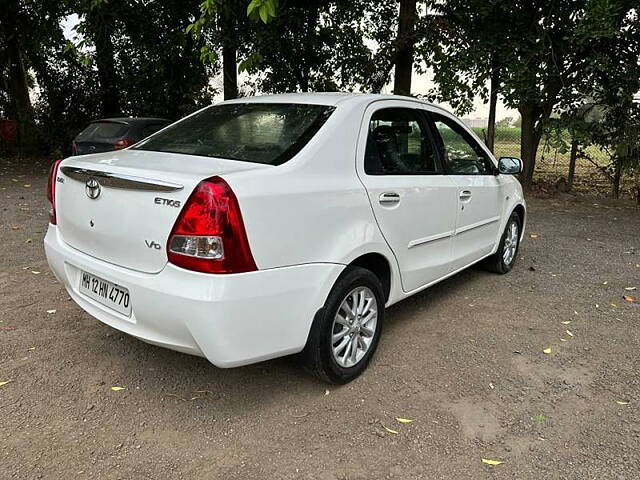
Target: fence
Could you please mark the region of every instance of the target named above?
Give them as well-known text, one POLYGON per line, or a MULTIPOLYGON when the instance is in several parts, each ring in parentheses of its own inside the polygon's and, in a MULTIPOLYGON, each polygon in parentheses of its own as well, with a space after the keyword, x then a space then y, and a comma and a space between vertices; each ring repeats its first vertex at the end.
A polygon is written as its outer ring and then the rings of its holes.
MULTIPOLYGON (((607 177, 598 167, 606 167, 610 162, 609 154, 595 146, 590 146, 585 149, 585 153, 595 164, 584 158, 577 158, 574 182, 574 188, 578 191, 608 194, 611 188, 611 183, 607 177)), ((561 150, 551 144, 550 139, 543 137, 537 152, 536 167, 534 174, 534 180, 545 184, 554 184, 560 178, 567 178, 569 166, 570 150, 570 138, 566 133, 563 139, 568 148, 561 150)), ((497 127, 494 145, 494 153, 496 157, 507 156, 521 157, 520 150, 521 129, 516 127, 497 127)), ((481 138, 485 138, 486 129, 479 127, 472 127, 476 134, 481 138)), ((623 180, 623 191, 626 185, 623 180)))

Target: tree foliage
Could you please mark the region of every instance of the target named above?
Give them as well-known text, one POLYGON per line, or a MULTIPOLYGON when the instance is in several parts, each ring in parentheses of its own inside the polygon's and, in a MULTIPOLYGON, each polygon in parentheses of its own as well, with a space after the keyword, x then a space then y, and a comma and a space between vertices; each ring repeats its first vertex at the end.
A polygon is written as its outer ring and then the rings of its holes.
POLYGON ((525 165, 524 184, 530 183, 535 166, 536 152, 542 135, 554 110, 575 108, 585 97, 585 88, 594 82, 604 85, 607 71, 611 69, 627 79, 631 78, 630 71, 625 69, 627 57, 639 58, 636 47, 638 13, 633 2, 626 0, 567 0, 562 2, 495 0, 448 0, 435 6, 444 37, 438 44, 432 46, 434 52, 425 52, 424 58, 434 68, 439 98, 450 102, 459 111, 468 111, 475 93, 486 96, 486 81, 495 65, 500 69, 500 94, 506 106, 520 111, 522 125, 521 152, 525 165))
POLYGON ((450 104, 460 113, 470 112, 475 98, 494 98, 487 87, 488 80, 506 106, 520 111, 521 152, 526 168, 523 183, 531 182, 539 143, 544 134, 566 150, 568 146, 558 131, 570 131, 573 146, 595 144, 611 153, 611 165, 606 166, 612 178, 635 171, 636 148, 625 143, 636 127, 636 105, 631 100, 640 87, 640 32, 637 0, 349 0, 7 0, 0 12, 0 114, 16 119, 23 144, 66 150, 73 135, 92 117, 120 115, 151 115, 175 119, 211 101, 215 92, 210 79, 222 71, 225 98, 262 92, 347 90, 377 93, 392 82, 395 93, 411 94, 411 74, 432 71, 436 86, 427 96, 450 104), (61 25, 72 13, 78 16, 75 42, 67 41, 61 25), (245 83, 238 85, 239 72, 245 83))

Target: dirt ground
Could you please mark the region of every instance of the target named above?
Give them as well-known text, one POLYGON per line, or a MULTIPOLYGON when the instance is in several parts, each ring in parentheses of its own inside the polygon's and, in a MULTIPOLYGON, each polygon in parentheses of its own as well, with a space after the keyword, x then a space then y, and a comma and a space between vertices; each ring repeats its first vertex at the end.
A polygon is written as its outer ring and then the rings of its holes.
POLYGON ((630 203, 569 197, 529 200, 528 231, 513 272, 502 277, 472 268, 389 309, 380 348, 365 375, 344 387, 328 387, 305 374, 291 357, 236 369, 220 370, 201 359, 150 346, 101 324, 76 306, 48 270, 41 243, 47 226, 46 165, 0 165, 0 385, 0 415, 0 479, 62 478, 291 479, 636 479, 640 477, 640 303, 625 302, 623 295, 640 296, 640 212, 630 203), (481 462, 483 458, 505 462, 494 467, 481 462), (411 419, 412 423, 399 423, 395 417, 411 419))

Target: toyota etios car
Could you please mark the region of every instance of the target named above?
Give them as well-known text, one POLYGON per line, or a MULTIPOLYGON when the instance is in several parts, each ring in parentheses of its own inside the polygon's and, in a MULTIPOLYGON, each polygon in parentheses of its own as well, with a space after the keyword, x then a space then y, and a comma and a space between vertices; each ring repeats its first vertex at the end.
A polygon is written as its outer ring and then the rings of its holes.
POLYGON ((75 302, 97 319, 145 342, 204 357, 219 367, 233 367, 298 352, 309 370, 324 381, 345 383, 366 369, 380 339, 385 308, 481 260, 490 270, 506 274, 514 264, 525 223, 525 204, 520 183, 511 175, 522 170, 519 159, 494 157, 468 128, 446 111, 415 99, 396 96, 336 94, 293 94, 236 99, 205 108, 122 151, 72 157, 53 165, 48 192, 53 207, 45 244, 49 265, 75 302))

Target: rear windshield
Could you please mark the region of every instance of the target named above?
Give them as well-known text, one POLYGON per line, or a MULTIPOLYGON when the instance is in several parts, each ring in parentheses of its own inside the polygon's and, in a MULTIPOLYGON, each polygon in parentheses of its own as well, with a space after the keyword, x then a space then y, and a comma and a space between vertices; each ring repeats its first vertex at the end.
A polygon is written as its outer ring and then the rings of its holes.
POLYGON ((112 122, 93 122, 77 135, 76 141, 98 141, 116 138, 123 136, 129 128, 130 125, 112 122))
POLYGON ((261 103, 234 103, 212 106, 168 128, 138 145, 134 149, 143 150, 198 155, 266 164, 279 165, 287 161, 303 148, 321 127, 333 111, 333 107, 321 105, 261 103))

